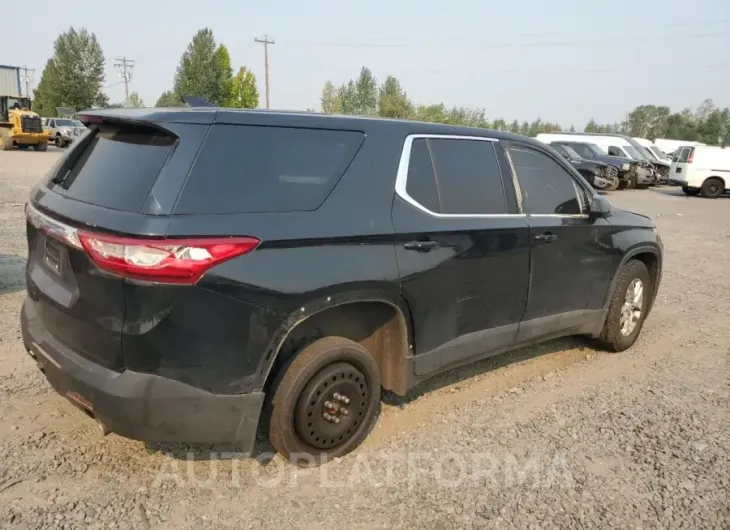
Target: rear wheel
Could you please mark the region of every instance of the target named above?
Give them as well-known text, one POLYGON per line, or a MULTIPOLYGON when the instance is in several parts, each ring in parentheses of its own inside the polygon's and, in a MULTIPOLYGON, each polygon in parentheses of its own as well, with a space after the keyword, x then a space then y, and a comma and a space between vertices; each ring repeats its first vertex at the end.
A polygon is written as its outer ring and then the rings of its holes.
POLYGON ((10 137, 10 133, 9 129, 0 126, 0 150, 11 150, 13 146, 13 142, 10 137))
POLYGON ((604 326, 598 339, 606 349, 616 352, 624 351, 632 346, 638 337, 644 322, 653 290, 651 279, 646 265, 638 260, 631 260, 619 269, 604 326))
POLYGON ((34 145, 35 146, 33 146, 36 151, 46 151, 48 146, 47 142, 44 141, 34 145))
POLYGON ((701 190, 698 188, 682 187, 682 190, 686 195, 691 196, 696 196, 700 194, 701 190))
POLYGON ((356 342, 340 337, 327 337, 313 342, 302 350, 284 367, 272 389, 273 395, 269 428, 269 438, 274 448, 292 462, 303 467, 313 467, 348 453, 357 447, 368 435, 377 418, 380 402, 380 377, 377 365, 371 354, 356 342))
POLYGON ((724 193, 724 184, 722 180, 718 178, 709 178, 705 180, 700 189, 701 196, 705 198, 716 198, 724 193))
POLYGON ((16 147, 20 150, 25 150, 30 146, 26 145, 19 145, 16 147))

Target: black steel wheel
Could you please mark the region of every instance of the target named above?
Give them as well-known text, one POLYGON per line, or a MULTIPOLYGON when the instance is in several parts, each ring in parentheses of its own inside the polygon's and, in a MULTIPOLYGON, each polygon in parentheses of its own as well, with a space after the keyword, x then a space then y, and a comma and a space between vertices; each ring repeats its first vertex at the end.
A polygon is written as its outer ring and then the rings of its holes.
POLYGON ((362 422, 370 398, 366 378, 356 367, 348 363, 343 362, 329 365, 314 376, 309 382, 300 396, 295 412, 294 419, 295 429, 303 441, 316 448, 324 449, 338 446, 348 441, 357 431, 357 427, 362 422))
POLYGON ((269 437, 274 448, 292 462, 303 467, 316 466, 348 453, 357 447, 367 436, 377 420, 380 404, 380 378, 378 366, 370 353, 358 343, 342 337, 326 337, 309 344, 294 356, 278 375, 271 390, 269 437))

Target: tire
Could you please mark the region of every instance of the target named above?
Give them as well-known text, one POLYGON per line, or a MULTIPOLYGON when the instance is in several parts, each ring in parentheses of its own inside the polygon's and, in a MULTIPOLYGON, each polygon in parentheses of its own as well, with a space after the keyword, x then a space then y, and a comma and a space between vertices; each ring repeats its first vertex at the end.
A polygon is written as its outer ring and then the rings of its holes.
POLYGON ((54 143, 57 148, 59 148, 63 147, 63 143, 62 139, 60 135, 57 135, 55 138, 54 143))
POLYGON ((273 386, 269 424, 269 438, 273 447, 291 462, 303 467, 314 467, 351 452, 368 436, 378 417, 381 391, 379 369, 372 355, 356 342, 342 337, 325 337, 306 346, 283 368, 273 386))
POLYGON ((696 188, 682 187, 682 190, 686 195, 691 196, 696 196, 700 194, 701 190, 698 188, 696 188))
POLYGON ((20 150, 25 150, 30 146, 26 145, 19 145, 16 147, 20 150))
POLYGON ((633 175, 629 177, 628 181, 625 186, 624 189, 635 189, 637 186, 637 176, 633 175))
MULTIPOLYGON (((629 348, 634 344, 640 333, 648 310, 653 290, 653 285, 646 265, 638 260, 631 260, 619 269, 612 294, 606 319, 598 340, 608 351, 620 352, 629 348), (643 289, 641 299, 638 305, 640 312, 631 330, 629 325, 622 332, 622 325, 626 321, 622 319, 622 314, 630 308, 623 307, 627 301, 629 287, 634 285, 634 281, 640 281, 643 289)), ((636 319, 635 310, 631 310, 631 317, 636 319)))
POLYGON ((45 141, 34 145, 35 146, 33 146, 36 151, 47 151, 48 145, 46 141, 45 141))
POLYGON ((722 180, 718 178, 712 177, 705 180, 702 185, 700 189, 700 195, 705 198, 710 198, 714 199, 720 196, 724 193, 724 184, 722 180))
POLYGON ((0 127, 0 150, 7 151, 13 149, 13 142, 10 137, 10 133, 8 129, 4 127, 0 127))

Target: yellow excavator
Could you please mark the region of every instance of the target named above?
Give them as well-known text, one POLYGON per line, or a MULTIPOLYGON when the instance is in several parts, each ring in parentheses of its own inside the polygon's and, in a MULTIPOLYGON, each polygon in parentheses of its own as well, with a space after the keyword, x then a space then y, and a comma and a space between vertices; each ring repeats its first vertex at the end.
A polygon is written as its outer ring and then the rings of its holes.
POLYGON ((26 149, 32 146, 36 151, 47 151, 49 134, 44 130, 39 115, 31 110, 31 100, 25 97, 7 96, 0 95, 0 150, 10 150, 14 148, 26 149))

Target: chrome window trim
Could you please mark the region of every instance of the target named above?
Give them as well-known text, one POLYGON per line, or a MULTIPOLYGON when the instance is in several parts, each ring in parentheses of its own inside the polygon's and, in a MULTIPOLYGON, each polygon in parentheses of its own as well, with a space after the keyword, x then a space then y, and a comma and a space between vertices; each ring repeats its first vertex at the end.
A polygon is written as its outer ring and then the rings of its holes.
POLYGON ((398 196, 412 206, 425 213, 433 217, 443 219, 452 219, 507 218, 523 218, 526 216, 521 213, 511 214, 507 213, 503 214, 445 214, 434 212, 422 205, 408 194, 406 190, 410 158, 413 141, 417 139, 426 139, 430 138, 437 139, 470 140, 499 143, 498 139, 486 137, 461 135, 435 134, 411 134, 406 137, 402 151, 397 172, 395 187, 395 191, 398 196))

